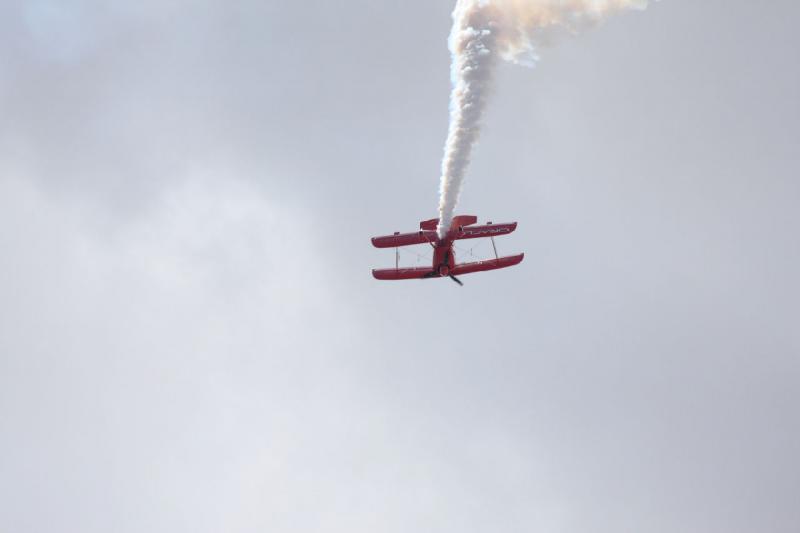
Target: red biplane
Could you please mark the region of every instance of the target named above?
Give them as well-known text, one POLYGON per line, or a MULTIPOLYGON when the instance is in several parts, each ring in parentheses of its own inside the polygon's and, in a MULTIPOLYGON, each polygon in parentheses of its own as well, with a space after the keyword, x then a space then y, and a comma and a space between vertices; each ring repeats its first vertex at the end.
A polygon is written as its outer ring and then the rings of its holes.
POLYGON ((372 244, 378 248, 395 248, 429 243, 434 250, 432 267, 400 268, 396 254, 396 267, 392 269, 373 269, 373 276, 379 280, 399 280, 449 277, 460 285, 464 284, 455 276, 505 268, 519 264, 524 259, 524 254, 505 257, 498 257, 493 237, 510 234, 516 229, 517 223, 494 224, 490 223, 476 227, 477 217, 468 215, 454 217, 449 230, 443 239, 439 239, 436 231, 439 220, 435 219, 420 222, 420 232, 401 234, 397 232, 392 235, 372 238, 372 244), (496 258, 477 262, 457 264, 453 250, 454 240, 491 238, 496 258))

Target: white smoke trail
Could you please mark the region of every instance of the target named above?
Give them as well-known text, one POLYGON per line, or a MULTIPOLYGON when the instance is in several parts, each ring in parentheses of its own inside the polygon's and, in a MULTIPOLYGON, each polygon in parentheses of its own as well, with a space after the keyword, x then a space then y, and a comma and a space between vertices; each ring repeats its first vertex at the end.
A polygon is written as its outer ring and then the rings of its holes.
POLYGON ((608 15, 617 11, 646 8, 648 0, 458 0, 453 15, 454 22, 449 43, 452 59, 452 91, 450 105, 450 124, 442 166, 438 233, 440 238, 444 237, 452 221, 473 147, 478 138, 495 64, 498 58, 532 66, 537 59, 536 50, 549 40, 553 33, 562 30, 574 33, 587 26, 599 23, 608 15))

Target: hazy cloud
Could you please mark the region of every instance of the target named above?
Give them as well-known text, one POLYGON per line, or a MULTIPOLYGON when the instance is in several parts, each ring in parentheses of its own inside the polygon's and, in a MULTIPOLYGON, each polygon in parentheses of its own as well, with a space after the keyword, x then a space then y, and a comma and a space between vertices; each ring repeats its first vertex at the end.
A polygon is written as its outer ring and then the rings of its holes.
POLYGON ((409 228, 435 215, 441 147, 447 133, 450 4, 418 1, 397 5, 366 2, 204 2, 4 2, 0 11, 0 531, 64 531, 499 531, 794 533, 798 527, 800 350, 797 224, 800 69, 795 65, 797 4, 781 0, 767 9, 747 1, 667 2, 554 48, 536 71, 499 67, 493 104, 462 198, 462 210, 494 220, 520 220, 516 235, 497 241, 503 252, 526 251, 526 263, 515 269, 466 278, 463 291, 451 283, 379 284, 368 273, 394 259, 369 247, 369 236, 409 228))

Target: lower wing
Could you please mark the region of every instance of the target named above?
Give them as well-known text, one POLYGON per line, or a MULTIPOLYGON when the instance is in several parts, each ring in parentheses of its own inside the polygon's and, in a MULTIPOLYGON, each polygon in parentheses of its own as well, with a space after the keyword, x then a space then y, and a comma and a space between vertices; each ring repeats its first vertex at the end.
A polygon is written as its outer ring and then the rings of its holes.
POLYGON ((422 279, 429 276, 434 271, 429 267, 419 267, 417 268, 382 269, 376 269, 372 271, 375 279, 382 280, 397 280, 422 279))
POLYGON ((470 263, 459 264, 453 267, 450 272, 453 275, 460 275, 493 270, 511 267, 521 263, 524 258, 524 253, 513 256, 510 256, 470 263))

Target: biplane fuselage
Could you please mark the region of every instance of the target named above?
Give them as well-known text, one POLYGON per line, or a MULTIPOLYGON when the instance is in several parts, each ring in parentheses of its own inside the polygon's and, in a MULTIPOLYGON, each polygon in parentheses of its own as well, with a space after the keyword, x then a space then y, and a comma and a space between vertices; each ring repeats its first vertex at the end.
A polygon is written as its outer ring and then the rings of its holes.
POLYGON ((497 257, 495 248, 495 259, 458 264, 453 249, 454 242, 457 240, 495 237, 509 234, 516 229, 518 223, 475 225, 478 218, 469 214, 455 217, 445 237, 440 239, 437 232, 438 218, 421 222, 419 232, 402 234, 398 232, 393 235, 372 238, 373 245, 378 248, 393 248, 421 244, 429 244, 433 249, 433 258, 431 267, 400 268, 397 263, 395 269, 375 269, 372 274, 376 279, 387 280, 422 279, 440 277, 449 277, 460 284, 462 283, 454 276, 504 268, 519 264, 524 259, 524 254, 505 257, 497 257))

